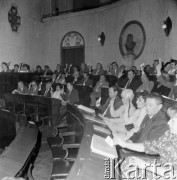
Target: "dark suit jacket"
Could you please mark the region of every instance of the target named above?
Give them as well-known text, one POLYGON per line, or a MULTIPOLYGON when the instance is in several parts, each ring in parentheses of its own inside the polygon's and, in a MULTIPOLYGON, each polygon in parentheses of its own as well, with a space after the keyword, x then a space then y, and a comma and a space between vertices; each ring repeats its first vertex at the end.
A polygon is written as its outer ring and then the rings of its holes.
POLYGON ((99 70, 98 73, 97 73, 97 69, 93 70, 93 72, 92 73, 93 75, 104 75, 105 74, 105 71, 102 69, 99 70), (96 74, 97 73, 97 74, 96 74))
POLYGON ((17 91, 21 94, 28 94, 28 89, 25 85, 23 88, 23 90, 22 90, 19 88, 17 88, 17 91))
POLYGON ((38 95, 38 86, 36 89, 32 88, 31 87, 28 91, 28 94, 33 95, 38 95))
MULTIPOLYGON (((92 87, 93 86, 93 82, 92 79, 88 78, 85 83, 85 87, 86 86, 92 87)), ((80 84, 83 85, 85 79, 83 78, 76 84, 80 84)))
POLYGON ((166 113, 161 109, 157 114, 150 119, 149 119, 148 115, 146 115, 142 123, 138 132, 133 134, 133 136, 129 139, 132 141, 137 143, 141 143, 145 141, 149 141, 152 140, 157 139, 163 135, 169 128, 169 126, 167 124, 168 119, 166 113))
MULTIPOLYGON (((126 88, 126 89, 130 89, 134 91, 135 92, 139 87, 142 83, 141 79, 139 78, 141 77, 134 76, 134 77, 130 83, 126 88)), ((126 78, 122 85, 122 86, 124 89, 126 85, 129 80, 130 79, 126 78)))
MULTIPOLYGON (((50 89, 45 96, 46 97, 51 97, 51 89, 50 89)), ((42 89, 40 93, 40 94, 44 96, 46 89, 42 89)))
MULTIPOLYGON (((122 104, 123 106, 122 100, 117 96, 114 102, 114 110, 120 109, 119 108, 122 104)), ((106 110, 110 103, 111 98, 108 98, 105 103, 105 104, 99 106, 98 109, 101 110, 101 111, 103 114, 105 110, 106 110)), ((105 115, 105 117, 111 117, 110 113, 110 109, 109 111, 108 109, 105 115)))
POLYGON ((66 93, 66 98, 65 98, 68 103, 73 104, 77 102, 79 102, 79 94, 78 89, 77 91, 74 87, 73 89, 70 94, 68 90, 66 93))
POLYGON ((55 69, 54 74, 56 74, 58 77, 58 75, 63 73, 63 71, 61 69, 60 71, 56 70, 55 69))

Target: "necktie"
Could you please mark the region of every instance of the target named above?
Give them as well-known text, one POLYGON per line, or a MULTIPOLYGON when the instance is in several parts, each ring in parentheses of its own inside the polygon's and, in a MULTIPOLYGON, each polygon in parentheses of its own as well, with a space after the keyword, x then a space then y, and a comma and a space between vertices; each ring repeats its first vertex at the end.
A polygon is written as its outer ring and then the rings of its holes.
POLYGON ((125 90, 130 84, 131 80, 128 80, 127 85, 126 83, 125 90))
POLYGON ((44 96, 46 96, 48 92, 48 90, 46 90, 44 94, 44 96))

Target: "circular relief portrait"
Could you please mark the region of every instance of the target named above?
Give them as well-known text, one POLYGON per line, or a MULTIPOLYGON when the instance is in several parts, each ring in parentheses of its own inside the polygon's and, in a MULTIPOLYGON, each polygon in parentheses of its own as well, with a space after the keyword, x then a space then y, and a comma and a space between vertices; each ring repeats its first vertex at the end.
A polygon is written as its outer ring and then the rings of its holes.
POLYGON ((132 56, 135 61, 142 53, 144 49, 146 40, 146 36, 144 28, 140 22, 136 21, 130 21, 124 26, 121 32, 119 39, 119 46, 121 54, 123 57, 124 58, 128 56, 132 56))

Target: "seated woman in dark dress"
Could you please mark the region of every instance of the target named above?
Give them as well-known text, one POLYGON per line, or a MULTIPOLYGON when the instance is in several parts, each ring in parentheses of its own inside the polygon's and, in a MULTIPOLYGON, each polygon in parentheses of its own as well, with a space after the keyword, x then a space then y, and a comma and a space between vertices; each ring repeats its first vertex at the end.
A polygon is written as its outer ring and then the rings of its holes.
POLYGON ((117 136, 114 140, 115 143, 120 145, 121 147, 129 149, 140 152, 144 152, 147 154, 158 154, 160 155, 160 159, 156 160, 149 158, 128 157, 125 160, 121 165, 121 169, 123 173, 123 177, 128 175, 127 179, 132 179, 133 175, 135 180, 136 179, 143 179, 142 175, 144 175, 142 172, 144 171, 143 168, 146 168, 146 179, 152 180, 153 179, 159 177, 158 179, 167 179, 167 176, 169 176, 168 180, 169 179, 173 179, 174 175, 176 176, 177 174, 177 107, 170 107, 167 112, 171 119, 168 123, 170 129, 166 131, 163 136, 162 136, 158 139, 157 139, 150 141, 146 141, 142 143, 133 143, 125 142, 120 139, 117 136), (141 178, 135 177, 136 176, 135 172, 131 171, 132 169, 131 165, 135 165, 137 168, 138 173, 141 178), (160 164, 160 166, 156 167, 156 172, 153 165, 157 164, 156 165, 160 164), (135 174, 130 174, 126 172, 131 172, 135 174), (146 166, 149 165, 149 167, 146 166))

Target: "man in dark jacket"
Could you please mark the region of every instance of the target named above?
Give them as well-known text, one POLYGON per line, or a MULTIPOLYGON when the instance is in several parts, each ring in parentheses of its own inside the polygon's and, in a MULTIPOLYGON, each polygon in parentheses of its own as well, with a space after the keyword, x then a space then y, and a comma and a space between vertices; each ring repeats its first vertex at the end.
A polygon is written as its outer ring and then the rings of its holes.
POLYGON ((150 141, 156 139, 157 139, 163 135, 169 128, 167 124, 168 120, 168 118, 166 114, 162 109, 163 105, 162 98, 159 94, 153 93, 151 93, 147 98, 146 102, 147 114, 144 119, 142 123, 138 132, 133 134, 133 135, 129 140, 133 141, 131 142, 141 143, 145 141, 150 141))

